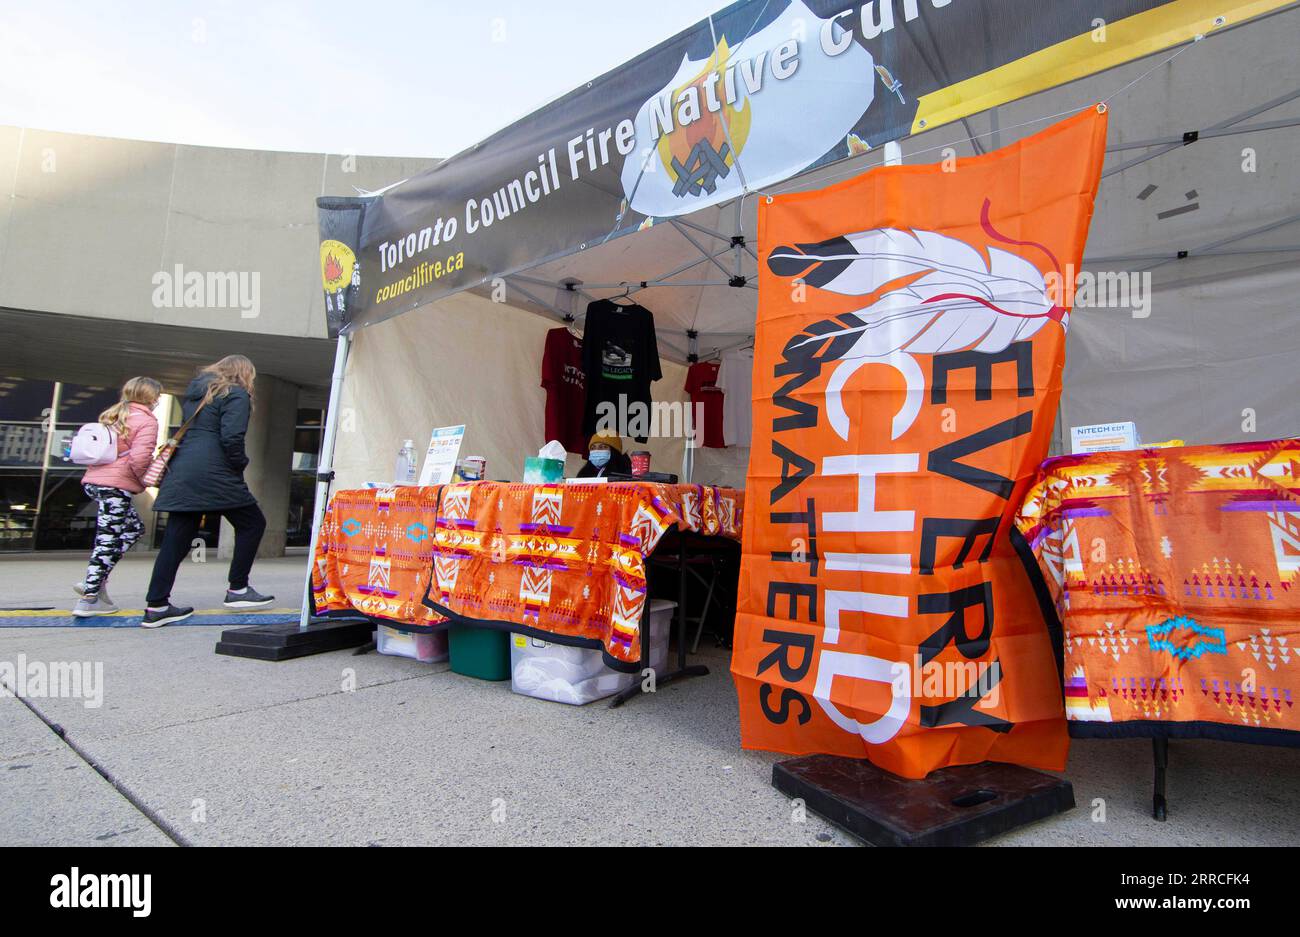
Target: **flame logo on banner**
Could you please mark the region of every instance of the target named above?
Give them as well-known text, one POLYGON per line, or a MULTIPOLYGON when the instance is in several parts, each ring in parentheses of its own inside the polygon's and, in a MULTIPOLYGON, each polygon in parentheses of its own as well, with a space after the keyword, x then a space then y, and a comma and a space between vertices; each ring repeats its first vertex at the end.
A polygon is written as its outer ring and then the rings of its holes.
MULTIPOLYGON (((714 155, 723 176, 743 149, 749 135, 752 111, 747 100, 738 105, 725 105, 716 114, 705 109, 699 120, 686 126, 679 126, 661 137, 658 143, 658 155, 663 168, 680 184, 688 172, 702 143, 709 155, 714 155)), ((724 36, 697 76, 671 92, 674 102, 687 88, 694 87, 702 97, 706 82, 715 81, 721 83, 723 74, 730 63, 731 52, 724 36)))
MULTIPOLYGON (((1051 301, 1043 272, 1019 255, 990 246, 987 261, 980 251, 956 238, 931 231, 885 228, 850 234, 817 243, 776 247, 767 258, 772 272, 836 294, 870 296, 867 307, 839 317, 840 328, 814 328, 793 340, 791 348, 829 341, 834 345, 824 360, 839 360, 827 388, 827 415, 838 436, 847 441, 850 425, 840 395, 848 380, 865 364, 876 362, 897 368, 905 379, 908 393, 892 424, 892 438, 898 439, 913 423, 921 407, 925 382, 915 355, 971 350, 986 353, 1002 352, 1014 341, 1029 339, 1051 320, 1068 329, 1068 311, 1051 301)), ((984 201, 982 227, 999 242, 1024 245, 997 233, 989 220, 989 202, 984 201)), ((1027 244, 1043 251, 1060 272, 1055 259, 1044 246, 1027 244)))
POLYGON ((845 29, 813 13, 802 1, 793 0, 768 25, 742 38, 719 35, 712 53, 700 60, 684 56, 675 75, 641 105, 634 120, 638 148, 626 157, 622 172, 623 191, 632 209, 651 218, 675 217, 730 200, 743 192, 742 175, 750 190, 774 184, 808 167, 843 145, 874 101, 877 78, 871 53, 856 41, 834 56, 824 53, 818 38, 824 28, 839 41, 845 29), (807 37, 800 44, 796 69, 778 78, 773 68, 778 50, 797 36, 807 37), (698 117, 691 119, 680 98, 687 90, 698 104, 698 117), (712 83, 720 106, 713 112, 706 105, 705 86, 712 83), (667 109, 672 123, 663 128, 655 116, 667 109))
POLYGON ((329 254, 326 258, 324 266, 324 279, 327 284, 342 280, 343 270, 342 265, 333 254, 329 254))
POLYGON ((320 244, 322 283, 326 293, 334 293, 352 286, 353 272, 356 262, 355 254, 347 245, 337 240, 327 239, 320 244))

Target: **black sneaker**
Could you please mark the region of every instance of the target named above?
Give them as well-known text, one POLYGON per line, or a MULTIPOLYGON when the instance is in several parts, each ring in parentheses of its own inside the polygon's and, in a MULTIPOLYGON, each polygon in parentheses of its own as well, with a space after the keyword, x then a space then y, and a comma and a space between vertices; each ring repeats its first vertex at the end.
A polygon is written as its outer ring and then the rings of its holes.
POLYGON ((141 624, 142 628, 153 629, 181 621, 192 616, 194 612, 193 607, 179 607, 169 604, 165 610, 156 611, 146 608, 141 624))
POLYGON ((225 597, 224 606, 231 609, 246 609, 261 608, 271 605, 274 601, 274 596, 262 595, 250 586, 242 593, 237 594, 228 590, 225 597))

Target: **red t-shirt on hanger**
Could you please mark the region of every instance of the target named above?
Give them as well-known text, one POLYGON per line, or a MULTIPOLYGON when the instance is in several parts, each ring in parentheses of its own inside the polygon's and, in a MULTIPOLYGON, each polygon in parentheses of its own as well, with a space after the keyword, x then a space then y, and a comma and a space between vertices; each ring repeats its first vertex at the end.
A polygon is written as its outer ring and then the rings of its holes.
POLYGON ((723 391, 717 385, 719 366, 718 361, 700 361, 689 367, 685 388, 694 407, 703 409, 703 426, 702 441, 696 441, 704 447, 721 448, 725 447, 723 428, 723 391))
POLYGON ((569 452, 583 454, 587 452, 588 438, 583 432, 586 393, 582 353, 582 341, 565 328, 557 328, 549 331, 546 336, 542 366, 541 385, 547 392, 545 411, 545 428, 546 442, 553 439, 561 442, 569 452))

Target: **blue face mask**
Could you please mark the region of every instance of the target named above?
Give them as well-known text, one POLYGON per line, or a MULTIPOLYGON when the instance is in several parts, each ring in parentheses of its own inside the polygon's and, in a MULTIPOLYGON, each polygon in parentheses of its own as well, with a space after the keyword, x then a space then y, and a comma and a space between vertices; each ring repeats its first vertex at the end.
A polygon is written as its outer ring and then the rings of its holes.
POLYGON ((607 465, 610 459, 610 450, 604 449, 599 450, 591 450, 589 453, 589 460, 596 468, 601 468, 607 465))

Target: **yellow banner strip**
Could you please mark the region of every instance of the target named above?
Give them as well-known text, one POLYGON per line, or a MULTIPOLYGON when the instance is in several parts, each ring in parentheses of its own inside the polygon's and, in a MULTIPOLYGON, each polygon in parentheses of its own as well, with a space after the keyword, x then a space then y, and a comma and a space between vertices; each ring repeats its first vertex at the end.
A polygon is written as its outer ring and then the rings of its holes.
POLYGON ((1295 0, 1174 0, 1166 5, 1105 25, 1105 41, 1096 40, 1092 31, 1069 39, 999 67, 921 97, 911 133, 918 133, 1178 45, 1194 38, 1292 5, 1295 0))

